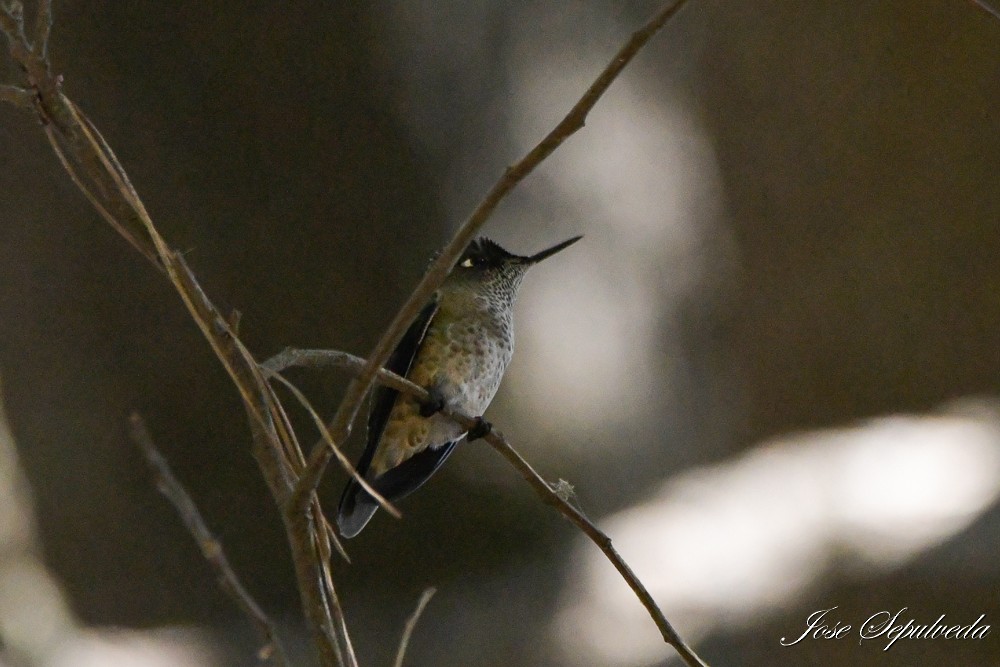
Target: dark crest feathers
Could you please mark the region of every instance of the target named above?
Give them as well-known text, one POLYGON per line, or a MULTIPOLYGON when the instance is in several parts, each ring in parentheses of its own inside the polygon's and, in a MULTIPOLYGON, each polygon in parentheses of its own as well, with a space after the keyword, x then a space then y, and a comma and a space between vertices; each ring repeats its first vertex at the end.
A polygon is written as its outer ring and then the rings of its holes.
MULTIPOLYGON (((518 256, 509 252, 495 242, 486 237, 479 237, 470 242, 457 261, 456 266, 461 265, 466 259, 473 259, 477 267, 495 267, 518 256)), ((441 252, 437 251, 430 257, 430 262, 435 261, 441 252)))

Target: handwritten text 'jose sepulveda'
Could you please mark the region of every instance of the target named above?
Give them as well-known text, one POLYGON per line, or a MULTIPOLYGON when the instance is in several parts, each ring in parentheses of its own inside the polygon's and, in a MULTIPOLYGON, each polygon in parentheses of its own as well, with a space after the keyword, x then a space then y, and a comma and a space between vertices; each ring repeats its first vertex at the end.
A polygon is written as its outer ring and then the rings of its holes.
MULTIPOLYGON (((906 619, 903 615, 908 610, 905 606, 894 614, 888 611, 877 612, 868 617, 857 629, 860 642, 881 638, 887 642, 882 651, 888 651, 898 639, 982 639, 990 633, 990 625, 983 623, 986 614, 982 614, 971 624, 947 624, 944 613, 931 623, 919 623, 913 618, 906 619)), ((815 611, 807 617, 805 630, 792 641, 783 636, 779 642, 784 646, 792 646, 808 639, 824 640, 845 638, 851 634, 852 625, 828 617, 837 607, 815 611)))

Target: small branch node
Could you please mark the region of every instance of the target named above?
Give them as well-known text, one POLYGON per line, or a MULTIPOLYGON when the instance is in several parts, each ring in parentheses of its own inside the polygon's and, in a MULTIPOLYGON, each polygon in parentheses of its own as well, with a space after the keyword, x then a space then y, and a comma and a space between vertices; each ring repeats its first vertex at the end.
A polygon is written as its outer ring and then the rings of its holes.
POLYGON ((557 482, 550 483, 550 487, 557 496, 564 502, 572 502, 576 501, 575 487, 561 477, 557 482))

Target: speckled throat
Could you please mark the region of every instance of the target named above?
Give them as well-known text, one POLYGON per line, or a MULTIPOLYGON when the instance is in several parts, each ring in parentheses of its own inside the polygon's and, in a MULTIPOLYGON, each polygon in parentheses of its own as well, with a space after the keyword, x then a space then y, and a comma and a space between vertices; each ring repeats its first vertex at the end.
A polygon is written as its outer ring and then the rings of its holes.
MULTIPOLYGON (((575 237, 528 257, 513 255, 485 237, 471 242, 432 300, 419 312, 385 366, 427 389, 435 400, 469 416, 480 417, 490 404, 512 358, 514 342, 513 308, 524 273, 532 266, 576 242, 581 237, 575 237)), ((439 413, 432 413, 412 397, 383 387, 375 391, 369 416, 368 444, 357 466, 359 472, 386 498, 394 502, 417 489, 441 466, 465 434, 464 429, 439 413)), ((378 508, 378 503, 354 480, 349 480, 341 498, 337 521, 342 537, 353 537, 361 531, 378 508)))

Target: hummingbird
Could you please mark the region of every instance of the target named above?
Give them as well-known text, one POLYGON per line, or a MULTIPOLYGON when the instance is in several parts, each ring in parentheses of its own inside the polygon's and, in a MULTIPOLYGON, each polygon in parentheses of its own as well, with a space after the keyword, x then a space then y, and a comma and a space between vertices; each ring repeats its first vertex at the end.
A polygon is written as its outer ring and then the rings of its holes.
MULTIPOLYGON (((471 242, 428 304, 422 309, 389 358, 386 368, 426 389, 431 399, 424 402, 382 385, 374 390, 368 420, 367 445, 356 467, 358 474, 391 503, 417 490, 441 466, 464 436, 470 441, 485 436, 492 427, 481 416, 493 399, 514 351, 513 307, 523 278, 529 268, 580 240, 578 235, 531 256, 517 256, 486 237, 477 238, 471 242), (476 417, 476 426, 469 432, 439 412, 446 405, 453 410, 476 417)), ((337 522, 342 537, 353 538, 363 529, 379 507, 378 502, 351 477, 340 499, 337 522)))

